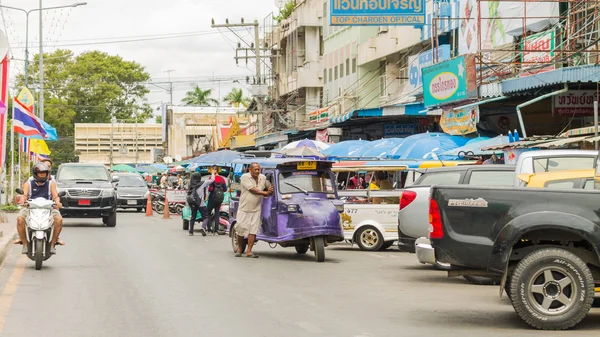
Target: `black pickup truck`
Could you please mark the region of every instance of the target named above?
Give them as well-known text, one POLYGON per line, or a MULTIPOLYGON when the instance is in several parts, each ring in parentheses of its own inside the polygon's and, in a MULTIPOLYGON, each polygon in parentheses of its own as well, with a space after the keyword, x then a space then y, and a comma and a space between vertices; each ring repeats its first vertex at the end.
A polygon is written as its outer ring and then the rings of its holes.
POLYGON ((600 283, 600 191, 496 188, 482 188, 463 186, 434 186, 431 191, 430 208, 430 238, 438 261, 452 265, 454 269, 448 274, 455 275, 502 276, 501 292, 505 289, 516 312, 528 324, 538 329, 551 330, 562 330, 574 327, 586 316, 594 301, 596 285, 600 283))

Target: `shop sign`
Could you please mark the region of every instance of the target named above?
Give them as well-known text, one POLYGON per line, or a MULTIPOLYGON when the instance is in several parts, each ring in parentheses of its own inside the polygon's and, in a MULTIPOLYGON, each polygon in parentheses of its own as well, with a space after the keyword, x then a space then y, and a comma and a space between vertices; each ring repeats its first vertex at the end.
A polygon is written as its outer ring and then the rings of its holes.
POLYGON ((479 121, 480 112, 479 110, 479 106, 475 106, 475 107, 459 109, 460 110, 445 109, 442 114, 440 121, 440 125, 442 129, 446 134, 455 135, 465 135, 476 132, 477 130, 476 126, 479 121))
POLYGON ((555 41, 555 30, 551 30, 527 36, 521 44, 521 50, 525 50, 522 54, 522 61, 523 63, 521 67, 524 72, 520 75, 523 77, 552 70, 555 68, 553 64, 551 64, 554 57, 555 41), (546 66, 542 66, 545 64, 549 64, 546 66))
POLYGON ((571 90, 566 93, 560 95, 554 96, 553 116, 592 116, 594 111, 594 106, 593 102, 598 99, 597 91, 591 90, 571 90))
POLYGON ((422 76, 425 107, 429 107, 459 101, 477 98, 477 80, 474 54, 460 56, 456 58, 427 67, 422 69, 422 76))
POLYGON ((415 134, 417 130, 417 124, 386 124, 384 127, 384 132, 385 138, 400 138, 409 136, 415 134))
POLYGON ((315 140, 318 141, 325 143, 328 143, 329 141, 329 136, 328 129, 324 129, 322 130, 317 130, 315 140))
MULTIPOLYGON (((422 93, 422 68, 429 66, 434 64, 434 50, 429 50, 422 53, 408 57, 409 81, 404 88, 403 92, 406 94, 417 95, 422 93)), ((440 62, 450 59, 450 45, 442 45, 437 48, 437 60, 440 62)))
POLYGON ((425 24, 426 12, 426 5, 425 0, 330 0, 330 24, 333 26, 417 26, 421 27, 425 24))

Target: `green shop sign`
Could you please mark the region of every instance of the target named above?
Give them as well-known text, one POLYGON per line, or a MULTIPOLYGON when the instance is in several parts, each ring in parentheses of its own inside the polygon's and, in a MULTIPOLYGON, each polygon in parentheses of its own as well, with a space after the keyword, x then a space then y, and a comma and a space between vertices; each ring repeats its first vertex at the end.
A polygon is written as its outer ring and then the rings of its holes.
POLYGON ((467 54, 444 62, 438 63, 422 69, 422 79, 424 95, 424 103, 425 107, 441 105, 448 103, 477 98, 477 80, 475 64, 475 56, 472 54, 467 54))

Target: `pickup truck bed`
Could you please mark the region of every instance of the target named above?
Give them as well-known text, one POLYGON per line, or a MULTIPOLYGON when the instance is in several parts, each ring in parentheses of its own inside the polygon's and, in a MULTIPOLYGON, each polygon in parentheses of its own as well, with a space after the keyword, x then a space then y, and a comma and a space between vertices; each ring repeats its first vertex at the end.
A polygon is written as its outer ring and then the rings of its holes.
POLYGON ((463 186, 434 186, 431 191, 430 216, 432 230, 430 237, 437 261, 460 267, 465 274, 477 272, 503 276, 503 284, 517 313, 529 324, 540 329, 558 330, 572 328, 585 317, 594 299, 595 280, 600 282, 600 191, 498 188, 482 188, 463 186))

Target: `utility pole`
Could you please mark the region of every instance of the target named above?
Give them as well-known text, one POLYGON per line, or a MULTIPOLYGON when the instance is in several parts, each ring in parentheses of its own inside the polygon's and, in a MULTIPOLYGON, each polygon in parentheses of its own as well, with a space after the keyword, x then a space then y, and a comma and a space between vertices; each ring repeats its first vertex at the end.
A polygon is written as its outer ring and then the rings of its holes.
MULTIPOLYGON (((260 47, 259 24, 258 20, 256 20, 252 23, 244 23, 243 17, 240 23, 230 24, 227 18, 225 24, 215 24, 214 19, 212 19, 211 26, 213 28, 227 28, 235 34, 238 34, 230 28, 237 27, 254 27, 254 42, 250 44, 243 40, 245 44, 251 48, 240 48, 240 45, 236 51, 236 55, 235 59, 237 64, 239 59, 243 59, 247 60, 253 57, 245 56, 238 56, 238 50, 251 50, 255 53, 256 71, 254 84, 259 86, 267 84, 261 78, 261 58, 272 58, 268 55, 261 55, 261 50, 268 50, 260 47)), ((264 107, 263 96, 257 96, 253 91, 253 96, 257 97, 258 132, 258 136, 262 136, 264 127, 263 122, 264 107)), ((237 36, 241 39, 239 35, 237 36)))
POLYGON ((42 0, 39 0, 39 71, 40 85, 39 108, 39 116, 41 120, 44 120, 44 81, 43 54, 43 34, 42 36, 43 31, 42 8, 43 10, 42 4, 42 0))
POLYGON ((114 113, 111 113, 111 118, 110 137, 110 152, 109 157, 110 165, 111 169, 113 165, 113 142, 114 134, 113 130, 114 126, 114 113))
POLYGON ((164 71, 164 72, 168 74, 169 84, 170 84, 169 88, 170 100, 170 106, 173 106, 173 84, 171 80, 171 72, 173 72, 176 70, 171 69, 164 71))

